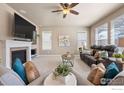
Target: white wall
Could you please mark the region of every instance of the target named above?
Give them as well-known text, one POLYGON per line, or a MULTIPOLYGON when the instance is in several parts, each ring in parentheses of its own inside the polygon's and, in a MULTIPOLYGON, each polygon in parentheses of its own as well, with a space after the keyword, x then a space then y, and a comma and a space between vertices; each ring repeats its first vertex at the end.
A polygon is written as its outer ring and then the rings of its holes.
POLYGON ((40 54, 42 55, 46 54, 44 55, 51 54, 56 55, 66 53, 68 51, 73 53, 78 54, 77 45, 77 40, 76 42, 77 38, 76 35, 77 37, 77 32, 87 31, 88 33, 88 38, 87 36, 88 40, 88 46, 89 44, 89 29, 84 27, 68 27, 64 26, 62 27, 40 27, 40 41, 41 39, 40 44, 40 54), (48 51, 42 50, 42 41, 41 43, 42 39, 42 31, 52 31, 52 50, 48 51), (59 46, 59 35, 68 35, 70 40, 70 45, 71 43, 70 47, 64 47, 66 48, 60 47, 59 46))
MULTIPOLYGON (((89 29, 85 27, 40 27, 40 29, 37 25, 37 30, 40 35, 40 38, 38 38, 38 42, 37 45, 32 45, 32 48, 36 48, 39 50, 37 51, 41 53, 39 54, 49 54, 47 53, 55 55, 58 54, 62 54, 68 51, 72 52, 76 54, 78 53, 77 48, 76 35, 78 34, 76 34, 79 30, 79 32, 82 31, 87 31, 88 33, 88 46, 89 44, 89 29), (42 48, 42 44, 41 46, 42 41, 41 36, 42 31, 52 31, 53 36, 52 39, 52 50, 50 51, 43 51, 42 48), (67 48, 62 48, 58 46, 58 39, 59 35, 69 35, 70 37, 71 46, 67 48)), ((4 4, 0 4, 0 21, 1 19, 0 26, 0 40, 4 40, 11 39, 12 37, 11 33, 13 29, 13 26, 14 22, 13 20, 14 12, 18 13, 13 9, 8 6, 9 5, 4 4)), ((2 50, 2 44, 0 41, 0 50, 2 50)), ((2 53, 0 51, 0 59, 2 56, 1 57, 2 53)), ((28 21, 32 22, 29 20, 28 20, 28 21)), ((20 15, 19 12, 18 14, 20 15)), ((23 17, 22 14, 21 16, 23 17)), ((33 24, 35 25, 34 22, 33 24)))
POLYGON ((116 18, 122 15, 124 15, 124 6, 122 6, 122 7, 112 13, 105 17, 101 19, 96 23, 91 26, 90 32, 90 36, 91 38, 90 39, 91 45, 95 43, 95 28, 99 26, 105 24, 103 23, 108 23, 108 28, 109 26, 108 33, 108 43, 110 43, 110 38, 111 34, 110 36, 111 32, 110 34, 111 30, 111 21, 116 18))
MULTIPOLYGON (((6 4, 2 4, 1 2, 0 7, 0 51, 4 50, 3 49, 2 44, 3 46, 2 40, 7 40, 12 39, 12 34, 14 23, 14 14, 15 12, 24 18, 29 21, 36 26, 37 31, 39 34, 39 30, 37 25, 33 23, 28 19, 23 16, 19 13, 17 12, 6 4)), ((39 49, 39 40, 37 44, 32 46, 32 48, 36 48, 39 49)), ((3 54, 1 51, 0 53, 0 58, 4 57, 3 56, 3 54)))

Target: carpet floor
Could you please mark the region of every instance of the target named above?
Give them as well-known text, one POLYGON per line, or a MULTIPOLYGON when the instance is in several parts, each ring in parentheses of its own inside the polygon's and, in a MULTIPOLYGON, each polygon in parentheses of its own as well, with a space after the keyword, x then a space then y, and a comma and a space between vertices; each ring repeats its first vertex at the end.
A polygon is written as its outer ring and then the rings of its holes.
MULTIPOLYGON (((38 69, 42 77, 43 75, 44 79, 46 77, 52 72, 54 71, 54 70, 57 66, 59 64, 62 62, 61 56, 57 55, 58 56, 54 55, 41 55, 39 56, 38 56, 32 59, 32 60, 38 69)), ((90 67, 86 65, 83 61, 81 61, 79 56, 76 55, 74 59, 74 63, 73 72, 75 75, 77 79, 77 85, 92 85, 87 79, 87 77, 90 71, 90 67)))

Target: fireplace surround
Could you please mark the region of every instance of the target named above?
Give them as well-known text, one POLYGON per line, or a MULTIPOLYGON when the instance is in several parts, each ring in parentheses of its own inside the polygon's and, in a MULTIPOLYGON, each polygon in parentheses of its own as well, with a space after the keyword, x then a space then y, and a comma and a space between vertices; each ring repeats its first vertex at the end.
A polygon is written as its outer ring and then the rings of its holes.
POLYGON ((19 51, 23 50, 27 53, 25 54, 26 58, 25 57, 26 61, 31 61, 31 42, 22 41, 8 40, 4 40, 6 41, 2 41, 3 45, 3 52, 4 56, 3 54, 3 60, 2 60, 5 66, 8 68, 12 69, 12 56, 11 55, 13 51, 19 51))

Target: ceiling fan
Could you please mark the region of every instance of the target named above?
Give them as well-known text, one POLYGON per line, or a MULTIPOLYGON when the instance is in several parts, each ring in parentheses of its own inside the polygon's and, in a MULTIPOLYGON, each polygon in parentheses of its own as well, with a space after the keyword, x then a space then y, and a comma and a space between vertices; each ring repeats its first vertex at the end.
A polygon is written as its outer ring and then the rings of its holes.
POLYGON ((63 18, 65 18, 66 17, 68 13, 73 13, 71 14, 77 15, 80 13, 72 9, 74 7, 80 3, 70 3, 72 4, 66 3, 60 3, 60 6, 63 8, 59 10, 52 11, 53 13, 56 12, 63 12, 63 18))

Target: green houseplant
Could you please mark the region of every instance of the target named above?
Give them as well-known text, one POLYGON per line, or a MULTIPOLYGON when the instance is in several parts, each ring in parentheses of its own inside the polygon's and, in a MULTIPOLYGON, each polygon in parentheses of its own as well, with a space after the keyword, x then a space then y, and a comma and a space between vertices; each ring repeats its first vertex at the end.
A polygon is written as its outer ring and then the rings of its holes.
POLYGON ((113 57, 118 58, 124 58, 124 55, 122 54, 113 54, 113 57))
POLYGON ((55 75, 55 79, 57 76, 64 76, 62 77, 69 75, 67 74, 71 74, 72 70, 72 67, 67 64, 61 63, 63 64, 58 65, 54 72, 52 73, 55 75))
POLYGON ((122 62, 122 58, 124 58, 124 55, 122 54, 113 54, 113 57, 116 58, 117 63, 118 62, 122 62))

